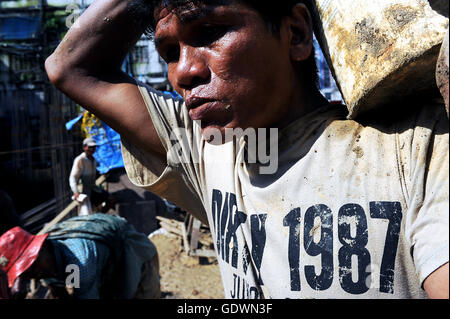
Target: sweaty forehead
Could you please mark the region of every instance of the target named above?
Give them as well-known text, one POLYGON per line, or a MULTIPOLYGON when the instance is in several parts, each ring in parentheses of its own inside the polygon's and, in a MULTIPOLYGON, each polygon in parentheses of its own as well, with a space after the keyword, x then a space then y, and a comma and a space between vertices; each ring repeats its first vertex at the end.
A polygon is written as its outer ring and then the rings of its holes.
POLYGON ((171 0, 162 0, 159 5, 155 7, 154 13, 154 17, 155 25, 157 25, 159 21, 168 15, 168 14, 173 13, 179 18, 180 22, 184 23, 188 23, 197 19, 199 19, 209 14, 213 11, 214 7, 221 5, 225 5, 230 4, 237 1, 229 0, 171 0))

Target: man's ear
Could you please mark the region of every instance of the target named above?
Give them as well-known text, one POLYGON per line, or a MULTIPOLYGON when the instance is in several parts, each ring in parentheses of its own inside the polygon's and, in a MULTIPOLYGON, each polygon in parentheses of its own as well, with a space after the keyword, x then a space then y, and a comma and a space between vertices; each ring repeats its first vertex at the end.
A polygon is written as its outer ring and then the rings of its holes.
POLYGON ((303 4, 298 3, 292 7, 291 15, 288 17, 287 21, 289 29, 288 31, 290 35, 290 54, 292 61, 298 62, 306 60, 310 55, 312 51, 313 41, 312 20, 311 16, 307 7, 303 4))

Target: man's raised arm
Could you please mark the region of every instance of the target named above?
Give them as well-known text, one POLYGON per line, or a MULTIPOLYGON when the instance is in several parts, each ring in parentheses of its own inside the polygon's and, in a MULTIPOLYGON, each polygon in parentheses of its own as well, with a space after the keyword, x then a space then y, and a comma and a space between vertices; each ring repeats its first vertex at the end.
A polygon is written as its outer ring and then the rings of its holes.
POLYGON ((93 113, 127 139, 139 147, 158 156, 161 160, 165 160, 165 151, 160 141, 135 81, 121 70, 122 63, 128 52, 137 42, 146 28, 146 19, 142 18, 145 14, 132 14, 130 10, 130 3, 137 0, 97 0, 78 18, 54 52, 46 60, 45 67, 50 80, 56 87, 82 106, 93 113))

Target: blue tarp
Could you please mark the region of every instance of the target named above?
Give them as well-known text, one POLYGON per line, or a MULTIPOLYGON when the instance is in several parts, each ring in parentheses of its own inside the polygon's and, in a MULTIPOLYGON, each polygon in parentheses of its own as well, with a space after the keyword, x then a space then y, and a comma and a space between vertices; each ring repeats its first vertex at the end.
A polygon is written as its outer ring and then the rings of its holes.
POLYGON ((91 132, 91 136, 96 140, 98 146, 94 156, 100 165, 96 168, 101 174, 105 174, 110 170, 115 168, 124 167, 121 151, 121 146, 120 135, 107 125, 103 121, 99 127, 94 127, 91 132))
POLYGON ((322 93, 326 98, 330 99, 334 99, 337 101, 343 102, 343 100, 335 81, 321 49, 315 37, 313 42, 315 50, 315 58, 317 67, 319 84, 319 88, 322 93))
POLYGON ((82 119, 83 115, 83 114, 74 119, 70 121, 65 124, 66 128, 68 131, 72 129, 72 128, 76 123, 82 119))
POLYGON ((40 22, 40 17, 20 16, 15 16, 13 17, 4 17, 0 19, 0 40, 23 40, 27 39, 34 38, 37 34, 40 22))
MULTIPOLYGON (((124 167, 121 151, 121 146, 120 135, 102 121, 96 125, 88 128, 88 136, 94 138, 98 146, 94 155, 99 165, 97 169, 101 174, 105 174, 110 170, 115 168, 124 167)), ((84 113, 64 124, 67 130, 71 130, 75 124, 79 122, 83 117, 84 113)), ((182 96, 175 92, 164 91, 164 93, 169 94, 174 98, 178 98, 182 96)))
POLYGON ((180 96, 176 91, 163 91, 163 93, 171 95, 174 98, 182 98, 181 94, 180 96))
MULTIPOLYGON (((120 135, 103 122, 101 122, 89 129, 88 135, 94 139, 98 145, 94 156, 99 164, 97 168, 100 174, 105 174, 110 170, 115 168, 124 167, 121 151, 120 135)), ((84 116, 82 114, 76 118, 66 123, 66 129, 69 130, 84 116)))

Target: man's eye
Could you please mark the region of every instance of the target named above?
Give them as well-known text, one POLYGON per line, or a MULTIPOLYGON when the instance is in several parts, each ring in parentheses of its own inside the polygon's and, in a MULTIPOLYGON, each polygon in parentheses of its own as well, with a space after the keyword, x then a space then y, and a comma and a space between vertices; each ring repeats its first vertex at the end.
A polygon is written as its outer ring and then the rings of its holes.
POLYGON ((220 38, 227 32, 228 28, 225 26, 208 25, 204 25, 198 29, 198 35, 197 39, 199 44, 206 44, 211 43, 219 39, 220 38))

